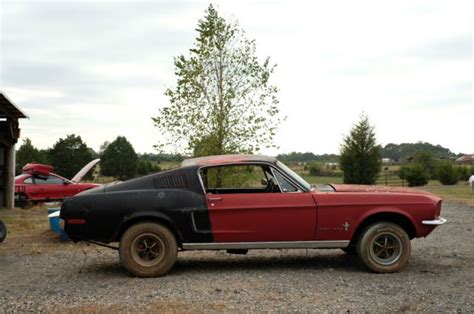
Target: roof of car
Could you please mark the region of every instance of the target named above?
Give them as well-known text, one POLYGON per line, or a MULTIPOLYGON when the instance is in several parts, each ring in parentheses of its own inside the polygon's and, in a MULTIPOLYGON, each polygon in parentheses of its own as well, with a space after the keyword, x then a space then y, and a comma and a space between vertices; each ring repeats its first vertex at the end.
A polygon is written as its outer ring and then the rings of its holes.
POLYGON ((266 156, 262 155, 253 155, 235 154, 233 155, 219 155, 202 157, 187 159, 184 160, 181 165, 182 167, 191 166, 208 166, 213 165, 228 164, 244 162, 264 162, 275 163, 277 160, 273 157, 266 156))

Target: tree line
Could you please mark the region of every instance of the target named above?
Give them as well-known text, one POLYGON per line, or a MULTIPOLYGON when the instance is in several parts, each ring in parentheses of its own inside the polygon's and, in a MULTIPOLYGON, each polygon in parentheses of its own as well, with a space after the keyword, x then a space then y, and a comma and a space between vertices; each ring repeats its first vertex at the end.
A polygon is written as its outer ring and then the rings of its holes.
MULTIPOLYGON (((426 142, 419 142, 415 143, 404 143, 398 144, 390 143, 380 147, 380 158, 389 158, 395 161, 403 162, 410 162, 416 155, 419 151, 430 153, 435 159, 454 159, 463 155, 464 154, 454 154, 451 150, 440 145, 436 145, 426 142)), ((315 161, 320 162, 339 162, 340 156, 339 154, 315 154, 311 152, 290 152, 292 153, 280 154, 275 157, 283 162, 293 163, 291 162, 306 162, 306 163, 315 161)))
POLYGON ((160 171, 159 160, 155 158, 151 158, 148 154, 141 155, 136 153, 131 143, 124 136, 119 136, 113 141, 102 144, 99 152, 96 152, 85 143, 79 135, 71 134, 63 138, 58 139, 52 148, 44 149, 37 149, 29 138, 24 139, 22 144, 16 152, 16 173, 21 173, 21 169, 28 163, 38 163, 52 165, 56 173, 66 178, 71 178, 83 167, 93 159, 100 158, 101 160, 99 167, 101 175, 106 176, 113 177, 119 180, 125 180, 155 172, 160 171))

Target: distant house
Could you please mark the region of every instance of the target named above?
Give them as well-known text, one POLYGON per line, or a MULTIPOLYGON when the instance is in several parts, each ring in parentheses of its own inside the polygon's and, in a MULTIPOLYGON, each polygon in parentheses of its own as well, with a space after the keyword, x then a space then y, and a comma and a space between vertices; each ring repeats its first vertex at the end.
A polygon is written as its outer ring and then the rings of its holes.
POLYGON ((339 163, 333 162, 328 162, 324 163, 325 168, 335 170, 337 168, 338 164, 339 163))
POLYGON ((474 154, 469 154, 471 155, 464 155, 455 160, 456 163, 459 164, 474 164, 474 154))
POLYGON ((382 158, 382 163, 385 164, 390 164, 394 161, 390 158, 382 158))

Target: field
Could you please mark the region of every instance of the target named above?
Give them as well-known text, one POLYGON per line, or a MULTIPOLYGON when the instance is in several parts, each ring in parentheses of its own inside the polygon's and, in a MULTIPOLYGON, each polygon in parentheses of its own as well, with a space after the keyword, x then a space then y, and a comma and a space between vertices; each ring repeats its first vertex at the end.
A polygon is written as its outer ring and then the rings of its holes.
POLYGON ((437 181, 431 180, 426 186, 419 188, 428 191, 432 193, 440 196, 446 199, 460 201, 474 206, 474 193, 471 189, 469 185, 464 182, 451 186, 446 186, 442 185, 437 181))

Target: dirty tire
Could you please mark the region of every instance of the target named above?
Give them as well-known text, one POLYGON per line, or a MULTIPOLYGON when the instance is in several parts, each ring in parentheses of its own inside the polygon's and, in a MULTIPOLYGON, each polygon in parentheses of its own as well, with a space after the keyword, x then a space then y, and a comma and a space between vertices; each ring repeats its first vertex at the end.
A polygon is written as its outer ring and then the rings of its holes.
POLYGON ((5 224, 0 219, 0 242, 3 242, 6 237, 7 233, 7 229, 5 224))
POLYGON ((381 273, 385 273, 396 272, 406 264, 411 253, 411 242, 405 230, 396 224, 388 222, 378 222, 367 227, 360 236, 356 247, 358 256, 362 263, 374 272, 381 273))
POLYGON ((119 251, 120 260, 123 266, 131 273, 138 277, 155 277, 162 276, 169 272, 176 262, 178 248, 176 238, 170 230, 161 224, 149 222, 145 222, 136 224, 127 229, 120 240, 119 251))

